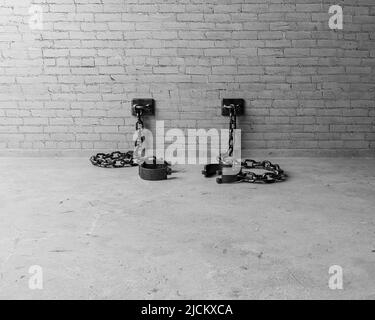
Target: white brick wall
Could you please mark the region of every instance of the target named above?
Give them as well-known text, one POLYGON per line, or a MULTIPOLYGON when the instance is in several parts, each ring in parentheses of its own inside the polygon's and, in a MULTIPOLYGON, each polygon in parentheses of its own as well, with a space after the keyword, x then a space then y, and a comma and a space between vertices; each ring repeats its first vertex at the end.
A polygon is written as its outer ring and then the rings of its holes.
MULTIPOLYGON (((40 152, 70 150, 75 152, 130 148, 134 120, 130 114, 130 102, 132 98, 151 97, 157 100, 156 119, 164 120, 167 126, 186 128, 202 127, 206 128, 227 126, 227 119, 220 117, 221 99, 225 97, 244 98, 247 104, 246 116, 241 119, 244 154, 255 149, 266 150, 275 154, 373 154, 375 149, 375 2, 371 0, 338 0, 329 4, 341 4, 345 10, 344 31, 333 31, 328 28, 328 3, 319 0, 185 0, 0 0, 0 146, 1 150, 36 150, 40 152), (43 30, 31 30, 29 24, 31 4, 41 4, 44 14, 43 30)), ((147 125, 154 127, 154 120, 148 120, 147 125)))

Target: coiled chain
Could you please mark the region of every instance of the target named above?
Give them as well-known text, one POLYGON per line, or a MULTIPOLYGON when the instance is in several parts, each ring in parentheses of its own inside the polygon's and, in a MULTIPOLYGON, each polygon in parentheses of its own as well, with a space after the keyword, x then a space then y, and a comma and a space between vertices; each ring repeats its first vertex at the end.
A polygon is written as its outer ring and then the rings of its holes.
POLYGON ((258 161, 248 159, 243 161, 241 165, 242 169, 238 176, 238 182, 259 183, 270 183, 281 182, 286 180, 287 176, 283 170, 282 170, 278 164, 273 164, 269 161, 258 161), (248 170, 250 169, 258 169, 268 171, 262 174, 257 174, 248 170))
POLYGON ((120 168, 124 167, 137 166, 145 155, 145 146, 144 148, 145 137, 143 133, 144 128, 144 124, 142 118, 142 109, 136 107, 136 112, 137 116, 136 129, 138 134, 135 142, 135 146, 134 151, 130 151, 123 153, 119 151, 113 152, 108 154, 100 153, 91 157, 90 160, 93 165, 104 168, 120 168))

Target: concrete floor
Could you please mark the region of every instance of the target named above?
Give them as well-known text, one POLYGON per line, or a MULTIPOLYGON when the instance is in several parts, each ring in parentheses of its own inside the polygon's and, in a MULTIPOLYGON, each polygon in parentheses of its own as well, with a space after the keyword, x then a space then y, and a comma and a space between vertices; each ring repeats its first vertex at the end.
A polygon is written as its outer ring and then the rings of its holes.
POLYGON ((137 168, 117 169, 102 169, 94 167, 85 158, 0 158, 0 298, 55 299, 135 299, 320 299, 375 298, 375 159, 270 159, 280 163, 291 176, 288 182, 272 185, 253 185, 249 184, 217 185, 214 179, 204 179, 200 174, 201 167, 179 167, 171 180, 163 182, 146 182, 138 179, 137 168), (344 271, 344 290, 334 292, 328 288, 328 268, 333 265, 341 265, 344 271), (28 286, 30 275, 27 271, 32 264, 43 267, 44 290, 30 290, 28 286))

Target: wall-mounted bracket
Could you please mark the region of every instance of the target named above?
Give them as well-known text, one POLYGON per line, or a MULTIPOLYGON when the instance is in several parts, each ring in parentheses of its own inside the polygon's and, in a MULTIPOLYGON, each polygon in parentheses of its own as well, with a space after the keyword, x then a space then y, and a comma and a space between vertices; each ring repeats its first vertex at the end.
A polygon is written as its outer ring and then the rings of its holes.
POLYGON ((244 115, 245 104, 245 100, 243 99, 223 99, 222 104, 222 116, 230 116, 230 109, 226 107, 233 105, 235 106, 236 114, 237 115, 239 116, 244 115))
POLYGON ((155 100, 153 99, 133 99, 131 104, 132 114, 134 116, 138 115, 137 114, 136 109, 138 108, 142 108, 142 115, 144 116, 151 115, 155 115, 155 100))

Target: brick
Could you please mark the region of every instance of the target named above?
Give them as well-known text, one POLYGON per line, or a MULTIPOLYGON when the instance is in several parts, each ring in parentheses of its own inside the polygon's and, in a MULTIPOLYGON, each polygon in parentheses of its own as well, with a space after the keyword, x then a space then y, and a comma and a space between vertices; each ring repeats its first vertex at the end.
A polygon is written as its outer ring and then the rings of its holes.
POLYGON ((197 22, 204 21, 204 15, 200 13, 180 13, 182 14, 177 14, 177 21, 182 21, 197 22))
POLYGON ((301 48, 285 48, 284 51, 285 56, 291 57, 306 56, 306 57, 310 56, 310 50, 308 47, 307 49, 301 48))
POLYGON ((208 49, 204 50, 204 54, 207 56, 229 56, 230 54, 230 50, 229 48, 225 49, 226 48, 222 48, 220 49, 208 49))

